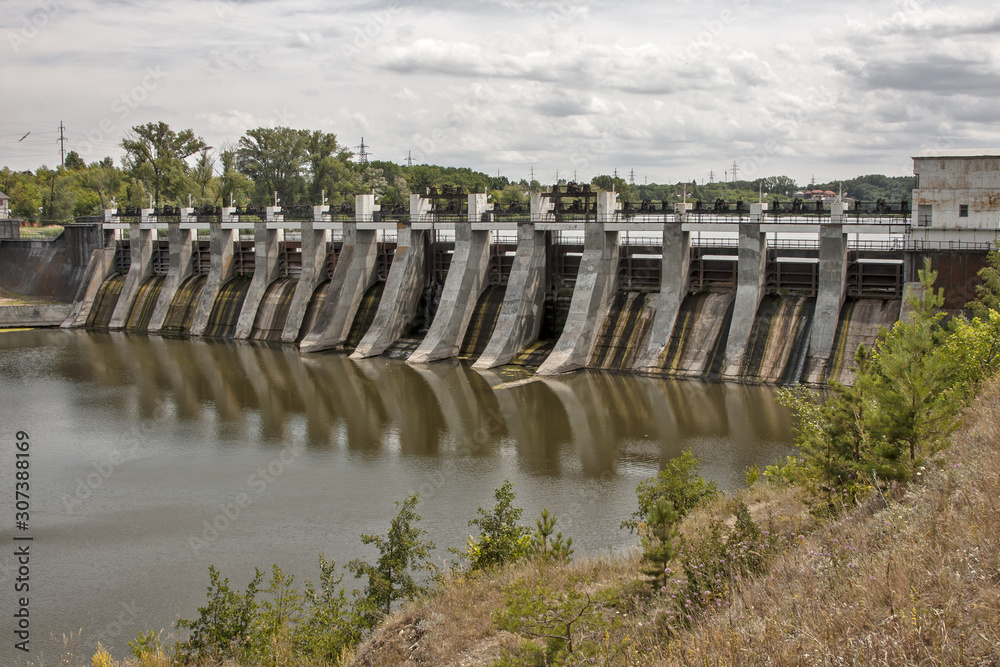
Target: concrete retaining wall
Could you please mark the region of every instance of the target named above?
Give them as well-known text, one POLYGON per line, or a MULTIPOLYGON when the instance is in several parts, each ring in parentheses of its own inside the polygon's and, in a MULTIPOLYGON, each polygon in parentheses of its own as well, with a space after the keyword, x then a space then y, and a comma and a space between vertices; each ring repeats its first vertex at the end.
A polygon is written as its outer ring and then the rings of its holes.
POLYGON ((0 240, 0 287, 24 295, 56 299, 68 303, 72 302, 82 282, 93 251, 105 246, 105 236, 99 224, 66 225, 62 234, 54 240, 0 240))
POLYGON ((73 304, 47 304, 45 305, 16 305, 0 306, 0 328, 31 327, 56 327, 66 320, 73 308, 73 304))

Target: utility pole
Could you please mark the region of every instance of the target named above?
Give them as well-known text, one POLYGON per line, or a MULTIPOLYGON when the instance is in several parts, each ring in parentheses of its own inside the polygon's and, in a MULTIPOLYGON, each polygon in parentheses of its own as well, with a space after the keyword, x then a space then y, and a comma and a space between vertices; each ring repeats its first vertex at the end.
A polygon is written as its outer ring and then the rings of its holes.
POLYGON ((64 126, 62 121, 60 121, 60 136, 59 140, 60 144, 61 162, 61 166, 65 167, 65 149, 64 145, 66 140, 64 134, 64 126))

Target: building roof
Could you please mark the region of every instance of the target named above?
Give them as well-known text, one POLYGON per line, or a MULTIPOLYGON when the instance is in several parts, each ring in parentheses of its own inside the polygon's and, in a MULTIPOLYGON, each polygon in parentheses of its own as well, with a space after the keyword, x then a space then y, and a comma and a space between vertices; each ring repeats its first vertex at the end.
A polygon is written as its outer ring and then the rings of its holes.
POLYGON ((920 152, 913 156, 913 159, 928 158, 958 158, 981 157, 1000 157, 1000 148, 982 148, 980 149, 945 149, 925 150, 920 152))
POLYGON ((0 201, 9 200, 9 197, 5 194, 2 192, 0 192, 0 201))

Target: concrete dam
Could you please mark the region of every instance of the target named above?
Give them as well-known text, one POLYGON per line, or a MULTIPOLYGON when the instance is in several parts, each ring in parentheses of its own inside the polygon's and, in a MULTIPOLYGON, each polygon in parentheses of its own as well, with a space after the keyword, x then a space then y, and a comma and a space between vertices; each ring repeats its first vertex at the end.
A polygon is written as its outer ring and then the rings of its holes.
MULTIPOLYGON (((93 251, 71 313, 62 326, 281 342, 298 346, 303 353, 342 349, 356 359, 385 354, 417 364, 461 356, 481 370, 509 364, 536 368, 539 374, 557 374, 584 368, 777 384, 851 382, 854 352, 900 318, 903 299, 926 255, 941 269, 963 264, 966 279, 982 266, 988 243, 930 243, 913 238, 907 204, 864 209, 837 202, 826 207, 809 204, 676 204, 671 211, 645 201, 641 207, 619 206, 616 194, 570 184, 532 195, 528 211, 489 208, 486 195, 444 189, 410 197, 409 210, 380 211, 371 195, 357 195, 353 211, 323 207, 245 211, 234 208, 106 211, 102 225, 106 245, 93 251)), ((950 308, 961 308, 969 297, 967 279, 948 289, 950 308)))

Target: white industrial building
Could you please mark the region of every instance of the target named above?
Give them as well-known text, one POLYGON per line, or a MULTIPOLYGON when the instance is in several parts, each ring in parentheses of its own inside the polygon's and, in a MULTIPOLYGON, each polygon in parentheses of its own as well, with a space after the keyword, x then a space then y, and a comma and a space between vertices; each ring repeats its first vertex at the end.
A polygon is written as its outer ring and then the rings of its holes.
POLYGON ((1000 233, 1000 149, 952 149, 924 151, 913 156, 916 186, 913 192, 912 224, 912 238, 916 241, 960 243, 995 243, 1000 233))

